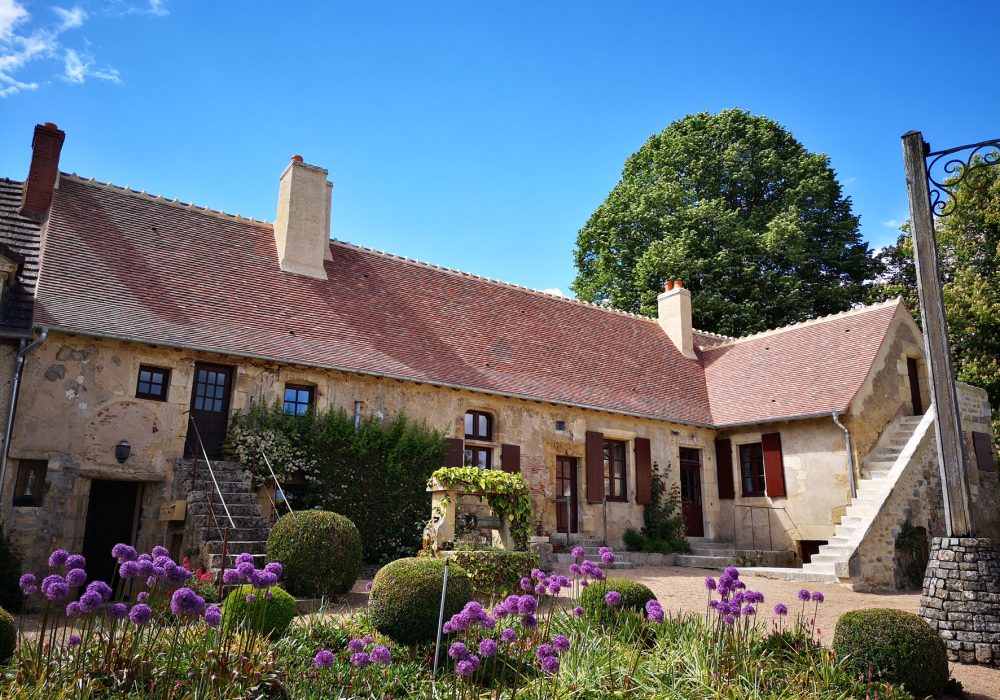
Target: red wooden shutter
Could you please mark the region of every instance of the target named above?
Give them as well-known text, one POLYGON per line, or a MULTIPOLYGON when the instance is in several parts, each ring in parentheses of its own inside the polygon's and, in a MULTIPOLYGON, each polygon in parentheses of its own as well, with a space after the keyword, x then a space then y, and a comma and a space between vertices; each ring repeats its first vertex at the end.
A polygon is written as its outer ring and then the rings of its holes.
POLYGON ((763 458, 764 458, 766 492, 769 497, 786 497, 786 489, 780 433, 771 433, 762 435, 763 458))
POLYGON ((464 442, 462 439, 450 438, 447 441, 447 452, 446 467, 462 467, 464 463, 464 442))
POLYGON ((651 447, 649 439, 636 437, 635 442, 636 497, 636 504, 641 505, 652 504, 652 472, 651 447))
POLYGON ((730 439, 715 439, 715 457, 716 461, 718 493, 721 500, 734 499, 735 493, 733 471, 732 448, 730 439))
POLYGON ((518 445, 504 444, 501 447, 501 467, 504 472, 513 473, 520 473, 520 448, 518 445))
POLYGON ((974 450, 978 468, 982 471, 991 471, 995 470, 996 466, 991 434, 979 432, 972 432, 974 450))
POLYGON ((593 431, 586 431, 586 474, 587 482, 586 487, 588 503, 602 503, 605 499, 604 468, 604 438, 602 433, 593 431))

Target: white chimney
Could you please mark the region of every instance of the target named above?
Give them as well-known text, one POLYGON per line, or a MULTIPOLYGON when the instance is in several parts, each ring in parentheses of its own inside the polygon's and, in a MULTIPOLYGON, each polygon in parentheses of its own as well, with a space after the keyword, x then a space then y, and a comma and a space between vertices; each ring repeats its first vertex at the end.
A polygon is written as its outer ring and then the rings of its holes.
POLYGON ((328 170, 304 163, 301 156, 295 155, 280 177, 278 206, 274 227, 274 234, 280 268, 284 271, 316 278, 327 279, 323 261, 332 259, 329 242, 332 183, 327 180, 328 170))
POLYGON ((693 346, 691 294, 683 285, 682 280, 667 281, 664 286, 665 291, 657 297, 658 307, 658 323, 680 352, 686 357, 692 359, 697 359, 693 346))

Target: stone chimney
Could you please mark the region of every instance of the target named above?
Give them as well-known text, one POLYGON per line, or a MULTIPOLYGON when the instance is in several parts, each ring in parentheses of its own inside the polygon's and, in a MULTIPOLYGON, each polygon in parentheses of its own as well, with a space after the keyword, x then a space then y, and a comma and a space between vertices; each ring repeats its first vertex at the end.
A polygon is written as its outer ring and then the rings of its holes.
POLYGON ((696 359, 693 344, 691 294, 683 285, 681 280, 667 281, 664 286, 664 292, 657 297, 658 307, 658 323, 680 352, 687 358, 696 359))
POLYGON ((280 177, 278 205, 274 228, 274 234, 280 268, 284 271, 316 278, 327 279, 323 261, 333 259, 330 250, 330 220, 332 185, 327 179, 328 170, 304 163, 301 156, 292 156, 291 161, 280 177))
POLYGON ((58 178, 60 153, 65 137, 65 132, 59 130, 54 123, 36 124, 32 145, 32 156, 28 176, 24 185, 20 212, 26 216, 36 219, 43 219, 49 210, 58 178))

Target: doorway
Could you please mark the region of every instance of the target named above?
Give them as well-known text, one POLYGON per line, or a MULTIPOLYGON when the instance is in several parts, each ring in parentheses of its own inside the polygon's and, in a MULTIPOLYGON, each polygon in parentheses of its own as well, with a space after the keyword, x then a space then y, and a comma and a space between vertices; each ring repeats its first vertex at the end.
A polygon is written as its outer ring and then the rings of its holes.
POLYGON ((139 500, 141 492, 141 482, 98 480, 94 479, 91 483, 82 553, 86 560, 89 579, 110 582, 115 573, 116 563, 111 554, 112 549, 118 542, 135 545, 139 515, 139 500))
POLYGON ((701 461, 700 450, 689 448, 680 448, 680 471, 682 510, 685 523, 686 535, 696 537, 704 536, 701 478, 701 461))
POLYGON ((576 459, 571 457, 557 457, 556 464, 556 494, 557 532, 569 534, 578 532, 577 468, 576 459))
POLYGON ((923 415, 924 411, 922 402, 919 379, 918 362, 915 358, 907 357, 907 369, 913 415, 923 415))
POLYGON ((185 457, 202 457, 202 446, 210 459, 220 458, 227 431, 232 384, 233 368, 228 366, 196 363, 195 368, 188 429, 185 451, 185 457))

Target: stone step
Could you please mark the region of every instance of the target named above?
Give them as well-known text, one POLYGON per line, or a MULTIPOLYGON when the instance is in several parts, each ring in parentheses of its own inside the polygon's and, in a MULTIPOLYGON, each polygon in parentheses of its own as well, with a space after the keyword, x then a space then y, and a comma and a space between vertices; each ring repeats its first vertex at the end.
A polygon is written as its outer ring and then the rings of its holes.
POLYGON ((839 537, 849 538, 856 533, 856 528, 854 525, 846 524, 840 524, 835 526, 835 536, 839 537))
POLYGON ((838 557, 844 556, 850 553, 851 547, 845 544, 843 545, 829 545, 821 545, 819 548, 818 553, 824 555, 830 555, 838 557))
POLYGON ((819 553, 812 556, 810 562, 811 565, 817 565, 828 564, 831 566, 841 560, 842 556, 839 554, 825 553, 819 553))
POLYGON ((736 552, 735 548, 725 549, 720 548, 718 549, 697 547, 699 548, 692 548, 685 554, 696 556, 735 557, 736 556, 736 552))
MULTIPOLYGON (((634 564, 626 559, 616 554, 616 559, 614 563, 609 566, 602 562, 599 555, 585 557, 585 560, 598 564, 603 569, 629 569, 634 568, 634 564)), ((570 553, 561 553, 553 555, 557 564, 566 565, 576 563, 576 559, 570 553)))
POLYGON ((823 546, 847 546, 850 540, 847 537, 835 536, 828 539, 828 544, 823 546))
POLYGON ((736 566, 738 563, 734 557, 728 556, 707 556, 683 554, 678 554, 675 560, 675 566, 684 567, 710 569, 724 569, 730 566, 736 566))
POLYGON ((561 538, 557 540, 554 536, 551 541, 556 542, 563 542, 570 548, 578 546, 598 548, 605 545, 604 544, 603 540, 592 538, 572 538, 567 542, 561 538))
POLYGON ((699 537, 688 537, 687 540, 692 549, 707 550, 734 550, 735 546, 733 542, 729 541, 699 537))
POLYGON ((849 504, 845 510, 844 517, 854 518, 858 518, 862 520, 868 519, 875 511, 874 507, 870 506, 856 506, 853 504, 849 504))
POLYGON ((843 515, 840 522, 843 525, 853 526, 856 527, 860 525, 864 522, 865 518, 859 516, 843 515))
POLYGON ((890 470, 871 469, 867 469, 862 471, 863 481, 873 481, 884 482, 890 474, 890 470))
POLYGON ((212 500, 213 504, 220 504, 223 500, 227 505, 236 504, 257 504, 258 502, 255 494, 249 492, 233 493, 222 492, 221 497, 221 502, 219 493, 212 491, 192 491, 188 493, 187 500, 189 504, 200 503, 207 503, 208 499, 208 494, 212 492, 212 500))
MULTIPOLYGON (((266 549, 267 540, 234 540, 227 543, 227 552, 235 556, 241 553, 245 552, 253 554, 263 554, 266 549)), ((222 540, 213 540, 205 543, 210 554, 221 554, 222 548, 222 540)))
MULTIPOLYGON (((260 518, 260 507, 256 502, 252 503, 231 503, 227 501, 225 503, 232 515, 253 515, 260 518)), ((198 501, 188 504, 188 514, 203 515, 207 514, 209 509, 207 501, 198 501)), ((220 512, 224 513, 225 509, 219 501, 213 501, 212 508, 213 512, 220 512)))

